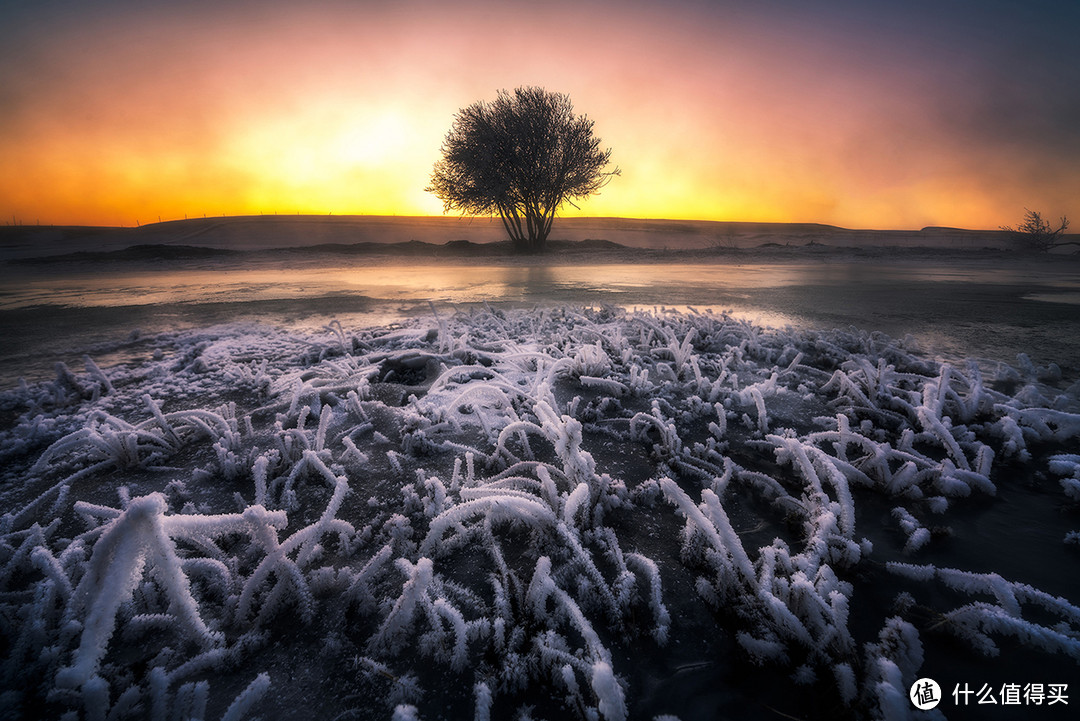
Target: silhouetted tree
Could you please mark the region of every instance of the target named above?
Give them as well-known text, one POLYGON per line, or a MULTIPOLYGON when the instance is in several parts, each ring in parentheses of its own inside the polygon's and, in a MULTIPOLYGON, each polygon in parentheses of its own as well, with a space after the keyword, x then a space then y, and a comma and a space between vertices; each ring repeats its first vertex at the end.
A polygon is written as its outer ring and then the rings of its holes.
POLYGON ((612 151, 600 149, 600 139, 593 134, 593 122, 583 115, 575 115, 569 96, 536 87, 520 87, 510 93, 502 89, 493 102, 478 102, 458 112, 441 148, 442 158, 435 164, 430 186, 425 189, 443 200, 445 210, 457 209, 471 215, 491 215, 498 213, 516 249, 525 252, 543 251, 557 210, 564 203, 584 198, 600 190, 620 169, 605 172, 612 151))
POLYGON ((1040 212, 1027 209, 1023 221, 1015 230, 1010 226, 1001 226, 1001 229, 1012 233, 1025 247, 1042 252, 1047 252, 1053 248, 1068 245, 1079 245, 1074 241, 1061 241, 1060 238, 1069 225, 1068 219, 1063 215, 1060 220, 1060 225, 1055 231, 1050 223, 1042 218, 1040 212))

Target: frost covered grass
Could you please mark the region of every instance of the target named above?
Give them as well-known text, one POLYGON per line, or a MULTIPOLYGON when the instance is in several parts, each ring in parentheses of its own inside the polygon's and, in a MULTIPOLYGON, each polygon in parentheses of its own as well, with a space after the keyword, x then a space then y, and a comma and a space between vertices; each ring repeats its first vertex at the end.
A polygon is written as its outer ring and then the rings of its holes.
MULTIPOLYGON (((1001 574, 929 562, 950 537, 953 516, 1027 490, 1021 478, 1041 478, 1054 489, 1053 512, 1073 524, 1056 542, 1066 548, 1080 537, 1080 420, 1077 393, 1038 384, 1039 368, 937 364, 879 334, 765 329, 725 315, 558 308, 445 314, 390 327, 352 331, 335 322, 310 337, 242 326, 161 335, 152 361, 104 370, 87 357, 83 373, 58 364, 55 380, 3 393, 0 571, 1 709, 6 717, 91 719, 288 717, 298 712, 339 719, 508 718, 713 718, 719 709, 646 689, 678 677, 690 628, 710 628, 710 644, 693 647, 715 686, 733 685, 731 667, 818 702, 821 717, 906 718, 907 691, 937 638, 960 639, 974 659, 998 655, 1001 642, 1020 644, 1067 664, 1080 663, 1080 602, 1001 574)), ((779 702, 732 688, 736 715, 779 702)))

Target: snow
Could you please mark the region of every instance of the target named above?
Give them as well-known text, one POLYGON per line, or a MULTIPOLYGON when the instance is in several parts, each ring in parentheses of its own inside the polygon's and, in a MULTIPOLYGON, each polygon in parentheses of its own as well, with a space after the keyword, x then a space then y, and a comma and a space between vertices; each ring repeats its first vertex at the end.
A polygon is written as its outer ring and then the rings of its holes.
POLYGON ((253 718, 307 713, 334 718, 478 718, 708 718, 713 714, 674 693, 658 700, 646 690, 673 676, 701 623, 726 644, 727 662, 749 666, 792 694, 819 694, 857 718, 908 717, 907 689, 940 636, 960 638, 975 658, 995 654, 1002 639, 1026 645, 1056 661, 1080 662, 1080 599, 995 570, 956 567, 926 521, 962 523, 964 510, 1001 506, 1025 491, 1016 469, 1046 479, 1056 503, 1049 515, 1073 524, 1055 540, 1064 549, 1080 534, 1075 504, 1080 495, 1080 399, 1010 367, 993 376, 976 364, 938 363, 878 333, 763 328, 722 313, 553 307, 437 312, 393 327, 351 328, 333 320, 307 335, 236 325, 163 334, 156 342, 168 351, 129 366, 60 365, 52 382, 25 384, 1 395, 7 421, 0 432, 0 604, 5 660, 0 708, 6 716, 253 718), (896 598, 893 606, 872 607, 869 585, 896 598))

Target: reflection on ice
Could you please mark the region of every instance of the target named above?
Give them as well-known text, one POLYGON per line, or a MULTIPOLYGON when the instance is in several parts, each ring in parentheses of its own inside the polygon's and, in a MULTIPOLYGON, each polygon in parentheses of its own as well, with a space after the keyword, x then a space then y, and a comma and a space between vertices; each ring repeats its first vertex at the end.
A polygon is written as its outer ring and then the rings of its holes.
POLYGON ((438 265, 291 268, 269 263, 250 269, 179 270, 167 265, 154 272, 73 273, 63 277, 26 276, 6 279, 0 302, 0 330, 10 339, 0 353, 0 378, 36 373, 21 360, 57 353, 66 337, 76 348, 94 328, 108 326, 114 336, 139 328, 149 332, 210 324, 239 318, 292 324, 306 317, 318 325, 327 317, 371 313, 369 324, 426 313, 428 300, 465 308, 473 304, 494 303, 525 307, 567 304, 651 308, 668 307, 727 310, 763 326, 879 330, 899 339, 910 335, 927 352, 951 361, 975 356, 1009 364, 1022 352, 1043 363, 1080 357, 1080 317, 1072 309, 1080 292, 1080 281, 1068 265, 1045 267, 1038 273, 1026 268, 951 265, 819 262, 811 263, 557 265, 552 264, 484 266, 438 265))
POLYGON ((469 266, 453 265, 384 265, 346 267, 177 270, 166 268, 152 272, 74 273, 60 277, 32 276, 7 279, 0 311, 40 305, 87 307, 109 307, 133 305, 281 300, 336 296, 362 296, 376 300, 471 302, 567 300, 570 294, 581 300, 651 304, 721 304, 724 299, 758 295, 770 289, 812 288, 822 295, 839 292, 905 293, 924 284, 977 286, 1054 288, 1060 302, 1072 302, 1080 280, 1068 273, 1057 276, 1005 268, 940 268, 923 265, 878 265, 839 263, 680 264, 532 265, 469 266))
POLYGON ((1052 293, 1037 293, 1025 294, 1023 297, 1024 300, 1075 305, 1080 305, 1080 293, 1070 292, 1054 292, 1052 293))

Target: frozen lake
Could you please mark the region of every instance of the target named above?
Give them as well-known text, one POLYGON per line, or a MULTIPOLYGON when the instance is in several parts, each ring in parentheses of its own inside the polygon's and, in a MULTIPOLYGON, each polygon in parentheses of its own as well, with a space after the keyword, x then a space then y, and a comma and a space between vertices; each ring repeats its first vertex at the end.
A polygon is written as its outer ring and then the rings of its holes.
MULTIPOLYGON (((945 694, 962 684, 1066 684, 1080 655, 1080 592, 1074 570, 1080 539, 1079 282, 1073 260, 975 258, 932 263, 830 253, 814 262, 594 263, 407 263, 380 257, 350 268, 301 253, 236 261, 10 264, 0 282, 0 509, 4 617, 38 620, 4 627, 13 698, 40 717, 111 705, 120 719, 174 700, 182 716, 219 718, 234 697, 260 696, 264 717, 387 719, 402 704, 416 704, 425 718, 506 718, 705 719, 879 718, 923 675, 939 680, 945 694)), ((978 718, 953 702, 948 718, 978 718)))
POLYGON ((288 260, 265 261, 243 268, 210 264, 204 267, 142 266, 134 271, 118 265, 58 273, 10 271, 0 285, 0 329, 8 340, 0 354, 0 377, 7 385, 21 376, 36 378, 51 375, 53 362, 97 348, 107 362, 125 359, 115 344, 135 329, 147 334, 233 321, 265 321, 288 327, 322 326, 334 318, 354 329, 430 312, 429 301, 442 308, 484 303, 521 307, 562 304, 725 310, 766 326, 880 331, 898 339, 910 335, 925 353, 942 359, 978 358, 1013 364, 1022 352, 1040 364, 1056 363, 1075 376, 1080 351, 1080 278, 1075 263, 1004 266, 985 264, 878 262, 842 260, 828 262, 544 265, 405 265, 400 262, 350 267, 290 267, 288 260))

